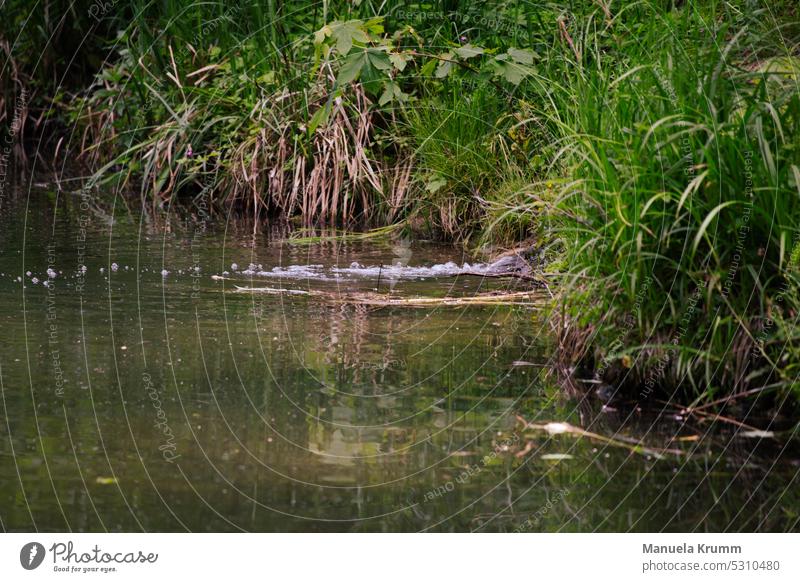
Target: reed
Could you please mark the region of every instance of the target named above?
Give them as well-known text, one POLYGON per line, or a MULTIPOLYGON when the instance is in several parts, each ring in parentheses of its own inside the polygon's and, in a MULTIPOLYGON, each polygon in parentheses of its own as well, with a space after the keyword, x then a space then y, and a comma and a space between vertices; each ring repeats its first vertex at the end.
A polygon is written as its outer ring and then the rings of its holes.
POLYGON ((655 393, 688 395, 688 402, 712 399, 720 394, 796 387, 784 349, 796 354, 796 266, 800 236, 800 149, 797 38, 786 39, 767 8, 744 15, 724 3, 707 12, 690 3, 684 10, 665 13, 655 9, 636 18, 653 24, 636 27, 637 38, 615 48, 629 58, 609 57, 606 51, 632 24, 630 17, 597 28, 588 24, 564 57, 580 55, 547 117, 550 124, 560 128, 558 159, 563 175, 554 209, 567 266, 555 320, 564 370, 618 386, 621 391, 645 400, 655 393))

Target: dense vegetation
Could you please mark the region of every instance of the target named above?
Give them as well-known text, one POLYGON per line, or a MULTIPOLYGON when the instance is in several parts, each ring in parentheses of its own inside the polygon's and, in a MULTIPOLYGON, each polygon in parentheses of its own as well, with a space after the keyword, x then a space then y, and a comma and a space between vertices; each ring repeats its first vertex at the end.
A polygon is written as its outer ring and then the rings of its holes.
POLYGON ((3 112, 8 120, 15 87, 32 86, 31 116, 64 124, 59 159, 80 159, 92 172, 91 185, 134 190, 152 206, 202 198, 260 216, 278 215, 308 223, 357 227, 390 225, 480 245, 534 239, 550 261, 543 276, 557 281, 553 321, 563 371, 584 386, 611 384, 641 398, 680 389, 683 396, 709 402, 721 396, 800 393, 795 377, 800 361, 800 344, 795 328, 800 231, 800 15, 794 2, 648 0, 643 2, 575 1, 566 3, 442 0, 427 3, 245 0, 241 2, 166 0, 94 3, 79 10, 67 2, 46 2, 51 17, 32 27, 24 2, 5 2, 15 18, 4 18, 3 112), (88 48, 55 51, 43 38, 54 31, 70 38, 86 36, 88 48), (105 61, 92 83, 84 82, 101 45, 105 61), (51 15, 72 13, 70 33, 51 15), (31 46, 52 57, 42 64, 31 46))

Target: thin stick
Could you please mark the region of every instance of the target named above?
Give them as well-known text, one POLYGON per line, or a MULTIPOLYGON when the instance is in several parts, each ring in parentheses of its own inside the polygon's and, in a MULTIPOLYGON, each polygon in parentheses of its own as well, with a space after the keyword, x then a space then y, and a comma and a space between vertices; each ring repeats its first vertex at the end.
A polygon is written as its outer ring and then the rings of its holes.
POLYGON ((537 424, 529 423, 521 416, 517 414, 517 420, 524 425, 523 430, 529 429, 545 432, 552 436, 559 434, 568 434, 580 437, 585 437, 591 440, 596 440, 607 444, 610 446, 620 447, 641 455, 651 455, 657 458, 663 458, 665 453, 676 455, 686 455, 685 451, 667 448, 657 449, 643 445, 640 440, 632 443, 626 442, 616 438, 609 437, 588 431, 570 424, 561 422, 553 422, 542 424, 537 424))
POLYGON ((693 412, 702 410, 718 404, 727 403, 738 398, 748 396, 762 392, 772 388, 777 388, 777 384, 772 386, 766 386, 755 388, 724 397, 700 406, 688 408, 689 411, 693 412))
MULTIPOLYGON (((461 297, 423 297, 391 298, 375 293, 357 293, 345 294, 314 290, 285 289, 273 287, 247 287, 234 285, 234 291, 239 292, 272 294, 273 295, 297 295, 317 297, 328 301, 346 303, 381 306, 381 307, 402 306, 414 307, 437 306, 496 305, 520 305, 535 309, 537 305, 541 305, 544 299, 540 293, 527 291, 497 294, 484 294, 461 297)), ((212 280, 225 281, 237 281, 239 280, 216 276, 212 276, 212 280)))
MULTIPOLYGON (((677 412, 686 415, 696 414, 706 419, 710 417, 712 421, 718 420, 751 430, 764 432, 756 427, 755 427, 729 417, 727 417, 717 414, 708 413, 701 410, 704 407, 694 408, 679 406, 677 412)), ((675 406, 675 404, 657 398, 656 401, 667 406, 675 406)))

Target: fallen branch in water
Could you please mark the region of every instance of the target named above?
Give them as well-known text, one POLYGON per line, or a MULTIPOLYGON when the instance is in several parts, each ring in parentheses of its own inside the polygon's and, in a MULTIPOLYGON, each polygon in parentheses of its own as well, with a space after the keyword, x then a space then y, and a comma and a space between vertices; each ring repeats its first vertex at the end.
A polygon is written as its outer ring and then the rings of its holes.
MULTIPOLYGON (((482 305, 519 305, 532 308, 543 303, 544 297, 540 291, 523 291, 506 293, 500 292, 485 293, 476 295, 459 297, 390 297, 383 294, 367 292, 359 292, 347 293, 318 290, 307 290, 289 289, 274 287, 249 287, 234 285, 234 292, 316 297, 330 302, 358 304, 386 307, 396 306, 419 307, 482 305)), ((211 279, 226 281, 238 281, 235 279, 222 277, 214 275, 211 279)))
POLYGON ((478 305, 516 305, 533 306, 534 301, 541 304, 542 295, 530 292, 511 292, 513 293, 484 294, 460 297, 423 297, 391 298, 376 293, 350 294, 344 296, 338 295, 336 300, 353 303, 382 306, 443 306, 478 305))
MULTIPOLYGON (((752 433, 767 434, 773 435, 773 433, 745 423, 736 419, 732 418, 713 412, 707 412, 703 410, 708 405, 704 405, 696 408, 688 407, 681 408, 678 413, 681 415, 694 415, 700 421, 721 422, 731 424, 744 429, 752 433)), ((674 406, 674 404, 663 400, 656 400, 666 406, 674 406)), ((723 399, 708 404, 710 405, 725 401, 723 399)), ((732 395, 735 397, 739 395, 732 395)))
POLYGON ((525 419, 518 415, 516 419, 523 424, 523 430, 532 430, 545 432, 551 436, 559 434, 568 434, 580 437, 584 437, 602 442, 612 446, 623 448, 635 453, 646 456, 648 455, 659 459, 663 458, 665 453, 676 455, 686 455, 684 451, 677 449, 656 449, 645 446, 640 443, 631 443, 615 438, 605 436, 585 430, 563 422, 551 422, 543 424, 538 424, 528 423, 525 419))
POLYGON ((478 305, 517 305, 533 307, 535 302, 541 304, 542 296, 528 292, 523 292, 496 294, 483 294, 474 296, 456 297, 416 297, 394 298, 376 293, 350 293, 315 291, 306 291, 265 287, 245 287, 235 286, 237 292, 314 296, 331 302, 390 307, 394 306, 403 307, 422 307, 478 305))

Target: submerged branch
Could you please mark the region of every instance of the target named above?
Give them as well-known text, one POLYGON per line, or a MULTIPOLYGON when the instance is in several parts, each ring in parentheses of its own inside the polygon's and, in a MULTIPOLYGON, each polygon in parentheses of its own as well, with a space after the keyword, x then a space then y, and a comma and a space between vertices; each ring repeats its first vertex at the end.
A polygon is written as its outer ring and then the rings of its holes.
MULTIPOLYGON (((274 295, 301 296, 313 297, 332 302, 379 306, 420 307, 483 305, 517 305, 532 308, 538 308, 546 299, 541 292, 533 291, 505 292, 484 293, 470 296, 458 297, 390 297, 379 293, 367 292, 355 292, 347 293, 318 290, 308 290, 290 289, 275 287, 249 287, 234 285, 234 292, 243 293, 254 293, 274 295)), ((213 280, 237 281, 234 279, 217 276, 212 276, 213 280)))
POLYGON ((631 443, 625 441, 618 438, 604 436, 596 433, 591 432, 564 422, 552 422, 541 424, 528 423, 523 417, 517 415, 517 419, 523 424, 523 430, 529 430, 546 432, 548 435, 567 434, 579 437, 583 437, 602 442, 608 445, 627 449, 632 452, 642 455, 649 455, 659 459, 663 458, 665 454, 680 455, 686 455, 686 452, 679 449, 664 448, 660 449, 655 449, 642 445, 641 442, 631 443))

